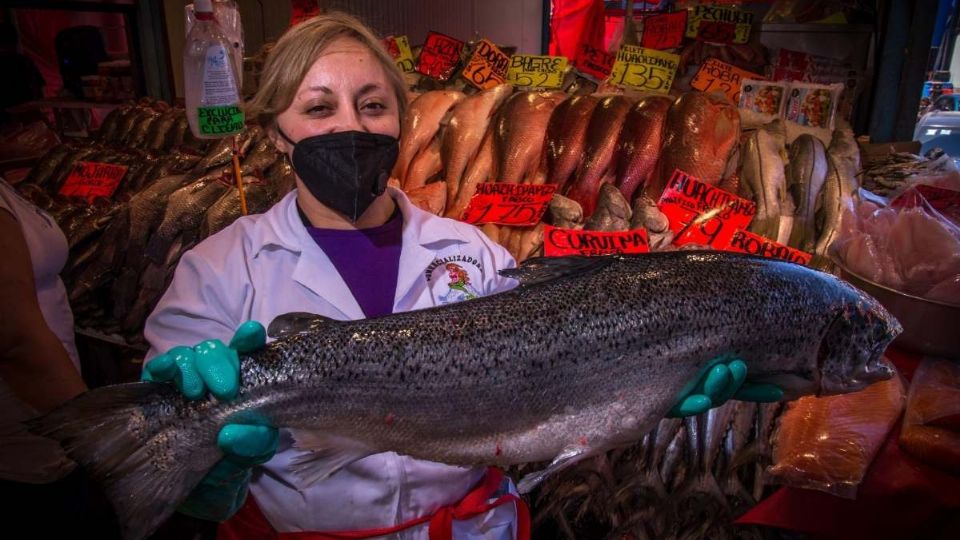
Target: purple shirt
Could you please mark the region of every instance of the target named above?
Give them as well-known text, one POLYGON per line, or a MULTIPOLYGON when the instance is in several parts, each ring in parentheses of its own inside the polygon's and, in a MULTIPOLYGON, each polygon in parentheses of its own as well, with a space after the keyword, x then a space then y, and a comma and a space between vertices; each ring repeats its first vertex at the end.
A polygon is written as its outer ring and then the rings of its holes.
POLYGON ((325 229, 307 226, 308 233, 331 261, 367 318, 392 314, 397 284, 402 241, 403 215, 398 211, 385 224, 372 228, 356 230, 345 230, 325 229))

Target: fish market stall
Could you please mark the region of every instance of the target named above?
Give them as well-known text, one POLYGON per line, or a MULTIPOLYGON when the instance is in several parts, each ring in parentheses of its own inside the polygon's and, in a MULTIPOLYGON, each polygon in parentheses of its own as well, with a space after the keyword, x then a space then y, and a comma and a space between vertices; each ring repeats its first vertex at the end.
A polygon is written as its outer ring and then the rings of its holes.
MULTIPOLYGON (((857 392, 768 404, 734 400, 698 416, 662 419, 632 443, 592 456, 550 476, 529 493, 535 538, 773 538, 798 533, 852 538, 936 535, 958 525, 960 379, 955 326, 960 305, 960 175, 949 156, 889 152, 879 160, 865 160, 861 147, 872 82, 870 55, 862 49, 874 27, 858 23, 848 37, 846 59, 821 56, 823 49, 791 50, 798 2, 744 3, 743 8, 682 1, 652 3, 644 13, 629 2, 611 39, 559 40, 566 32, 558 26, 548 54, 530 54, 483 36, 450 36, 438 27, 417 43, 394 31, 382 40, 409 83, 409 105, 401 123, 399 155, 389 181, 424 211, 475 225, 516 259, 665 253, 651 260, 697 259, 687 251, 754 254, 775 268, 807 267, 810 299, 844 279, 873 295, 907 328, 885 355, 900 373, 857 392), (929 315, 912 318, 902 296, 921 302, 929 315)), ((294 187, 294 171, 261 128, 247 124, 237 136, 214 141, 193 137, 183 108, 145 97, 112 110, 93 137, 57 144, 43 155, 17 188, 22 195, 51 214, 66 233, 71 253, 64 274, 79 332, 127 347, 143 347, 143 322, 168 285, 182 254, 240 217, 242 195, 249 213, 263 213, 294 187), (239 155, 240 192, 234 178, 233 154, 239 155)), ((786 321, 791 308, 766 298, 774 293, 760 287, 728 295, 731 303, 755 294, 768 311, 753 314, 746 300, 731 326, 747 331, 785 332, 770 317, 775 304, 786 321)), ((706 267, 702 278, 659 266, 647 272, 673 288, 682 277, 687 291, 721 293, 724 268, 706 267)), ((519 480, 549 463, 508 463, 507 473, 519 480)), ((601 308, 614 311, 632 295, 604 289, 601 308)), ((112 377, 130 379, 140 367, 134 363, 112 377)), ((260 67, 269 42, 247 64, 260 67)), ((506 313, 510 304, 488 302, 506 313)), ((797 347, 815 347, 797 336, 797 347)))

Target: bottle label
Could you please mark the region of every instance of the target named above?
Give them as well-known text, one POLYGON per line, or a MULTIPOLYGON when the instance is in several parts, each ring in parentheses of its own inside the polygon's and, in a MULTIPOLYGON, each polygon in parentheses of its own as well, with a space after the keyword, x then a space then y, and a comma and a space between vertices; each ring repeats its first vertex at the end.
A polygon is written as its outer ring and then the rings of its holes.
POLYGON ((203 96, 201 103, 208 106, 217 105, 234 105, 238 103, 239 99, 236 82, 232 72, 231 57, 222 45, 216 44, 207 47, 204 67, 203 86, 202 90, 203 96))

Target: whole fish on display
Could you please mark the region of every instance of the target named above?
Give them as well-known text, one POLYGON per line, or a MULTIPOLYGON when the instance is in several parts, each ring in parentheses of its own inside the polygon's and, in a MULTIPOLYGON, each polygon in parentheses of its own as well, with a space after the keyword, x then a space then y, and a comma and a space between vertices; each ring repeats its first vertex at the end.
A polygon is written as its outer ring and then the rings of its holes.
POLYGON ((653 173, 660 154, 667 113, 675 99, 664 96, 648 96, 633 106, 625 118, 616 149, 616 172, 617 184, 625 198, 630 202, 639 188, 645 184, 653 173))
POLYGON ((778 119, 752 132, 748 137, 743 151, 740 175, 740 188, 742 196, 756 203, 756 213, 749 226, 750 231, 777 242, 782 220, 788 213, 792 217, 792 210, 785 212, 789 200, 784 162, 785 146, 785 134, 783 122, 778 119))
POLYGON ((558 92, 517 92, 508 98, 499 109, 493 124, 493 133, 495 156, 495 180, 507 183, 535 183, 533 179, 540 168, 546 131, 553 111, 566 95, 558 92))
POLYGON ((825 147, 821 141, 810 134, 802 134, 796 138, 790 146, 789 160, 786 171, 787 188, 795 206, 794 219, 788 245, 808 252, 812 252, 817 239, 815 220, 816 206, 826 179, 828 166, 825 147))
POLYGON ((448 464, 505 466, 549 460, 551 465, 522 479, 518 488, 526 493, 548 476, 611 449, 640 441, 671 409, 678 395, 721 355, 733 355, 748 363, 747 382, 779 385, 788 400, 804 395, 853 392, 893 374, 880 355, 902 328, 879 303, 836 277, 790 263, 722 252, 684 251, 621 257, 535 259, 501 274, 521 280, 516 289, 471 301, 364 320, 341 322, 303 314, 284 315, 271 322, 269 333, 280 338, 240 360, 242 388, 235 401, 187 401, 173 385, 147 382, 103 387, 89 391, 35 422, 33 430, 61 441, 71 456, 104 485, 127 539, 142 539, 164 521, 222 455, 216 443, 218 430, 228 422, 265 422, 294 430, 298 448, 308 451, 296 467, 306 485, 321 480, 352 460, 386 450, 448 464))
POLYGON ((556 107, 550 119, 547 129, 546 148, 547 183, 557 185, 557 190, 562 193, 582 158, 590 117, 600 98, 588 95, 569 97, 556 107))
POLYGON ((581 205, 586 216, 592 215, 596 206, 601 184, 606 181, 615 182, 615 166, 613 162, 617 143, 624 121, 633 104, 632 99, 619 95, 613 95, 602 99, 592 112, 587 130, 583 156, 565 194, 569 198, 575 200, 581 205))
POLYGON ((456 91, 437 90, 424 93, 414 100, 409 106, 401 122, 401 137, 397 162, 393 170, 392 176, 396 178, 406 187, 406 179, 409 167, 414 159, 424 147, 430 144, 440 127, 440 123, 450 109, 465 98, 463 93, 456 91))

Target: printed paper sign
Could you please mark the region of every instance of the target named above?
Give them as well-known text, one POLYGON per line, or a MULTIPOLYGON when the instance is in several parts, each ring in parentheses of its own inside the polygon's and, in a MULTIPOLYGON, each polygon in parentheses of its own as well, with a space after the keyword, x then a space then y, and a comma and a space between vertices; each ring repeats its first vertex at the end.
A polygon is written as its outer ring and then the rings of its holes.
POLYGON ((791 248, 764 237, 745 230, 736 230, 729 244, 725 249, 731 251, 750 254, 764 257, 784 260, 803 265, 809 265, 812 255, 803 251, 791 248))
POLYGON ((606 232, 556 228, 549 225, 544 225, 544 255, 548 257, 554 257, 574 255, 595 256, 618 254, 633 254, 650 252, 646 230, 642 228, 624 231, 606 232))
POLYGON ((534 225, 539 223, 556 189, 557 185, 543 185, 492 183, 479 183, 461 220, 473 224, 493 223, 503 225, 534 225))
POLYGON ((721 91, 735 104, 739 103, 741 86, 743 79, 762 80, 761 76, 713 58, 709 58, 703 63, 690 83, 691 87, 704 92, 721 91))
POLYGON ((675 48, 680 46, 684 38, 687 22, 687 10, 683 10, 675 12, 649 16, 643 19, 643 31, 641 45, 646 48, 661 50, 675 48))
POLYGON ((644 90, 661 93, 668 93, 679 65, 680 55, 635 46, 623 45, 618 52, 609 80, 614 84, 639 90, 644 90))
POLYGON ((430 31, 421 51, 416 70, 420 73, 442 81, 449 80, 460 60, 460 55, 464 46, 463 42, 440 33, 430 31))
POLYGON ((574 60, 574 67, 582 73, 593 78, 598 82, 605 80, 610 74, 616 58, 615 55, 610 54, 605 51, 593 47, 586 43, 582 43, 579 49, 577 57, 574 60))
POLYGON ((224 136, 238 133, 244 129, 245 118, 243 110, 236 106, 215 106, 211 107, 197 107, 198 121, 199 132, 204 135, 215 135, 224 136))
POLYGON ((101 197, 108 198, 112 196, 128 169, 127 166, 94 162, 78 161, 67 177, 59 192, 62 196, 85 198, 88 202, 92 202, 94 198, 101 197))
POLYGON ((686 37, 719 43, 746 43, 749 38, 754 16, 753 12, 743 11, 736 8, 712 5, 699 5, 688 9, 688 16, 686 30, 686 37))
POLYGON ((476 46, 474 53, 464 69, 461 76, 476 87, 482 89, 489 89, 504 83, 507 78, 507 71, 510 64, 510 57, 504 53, 494 44, 486 39, 482 39, 476 46))
POLYGON ((674 171, 658 203, 659 209, 668 217, 670 230, 674 233, 673 245, 680 246, 691 243, 710 246, 721 250, 728 246, 736 230, 747 228, 756 212, 755 204, 719 188, 706 184, 678 169, 674 171))
POLYGON ((528 87, 550 89, 557 89, 562 86, 563 78, 568 62, 566 57, 558 56, 526 55, 513 55, 510 60, 510 64, 507 73, 507 82, 519 87, 528 87))
POLYGON ((407 36, 388 36, 384 41, 384 45, 397 65, 403 72, 408 73, 414 72, 414 60, 407 36))

